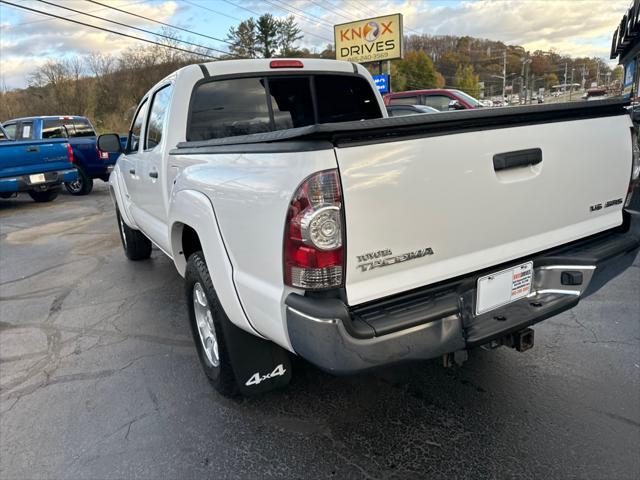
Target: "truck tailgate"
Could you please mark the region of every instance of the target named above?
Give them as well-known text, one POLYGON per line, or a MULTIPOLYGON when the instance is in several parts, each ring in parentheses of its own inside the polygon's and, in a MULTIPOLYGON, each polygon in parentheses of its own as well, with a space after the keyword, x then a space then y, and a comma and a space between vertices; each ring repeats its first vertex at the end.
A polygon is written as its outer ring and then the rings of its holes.
POLYGON ((465 131, 419 135, 391 142, 371 141, 344 143, 335 149, 343 189, 346 224, 346 291, 349 304, 354 305, 472 272, 556 246, 617 226, 622 222, 622 206, 629 182, 632 157, 628 115, 619 115, 523 125, 496 129, 477 128, 465 131))
POLYGON ((0 143, 0 168, 3 176, 15 174, 10 172, 26 167, 32 166, 41 167, 52 167, 48 164, 61 163, 68 163, 67 143, 67 139, 51 139, 49 140, 19 141, 8 141, 0 143))

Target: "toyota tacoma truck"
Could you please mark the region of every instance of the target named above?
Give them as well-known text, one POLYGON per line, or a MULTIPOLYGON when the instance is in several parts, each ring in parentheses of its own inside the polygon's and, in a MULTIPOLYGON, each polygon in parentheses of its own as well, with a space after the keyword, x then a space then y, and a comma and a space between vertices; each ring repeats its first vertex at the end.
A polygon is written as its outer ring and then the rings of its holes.
POLYGON ((110 173, 117 159, 117 154, 111 154, 100 151, 97 147, 97 138, 95 130, 88 118, 80 116, 57 115, 51 116, 27 117, 8 120, 4 124, 5 128, 14 139, 21 140, 47 140, 62 139, 71 146, 78 174, 73 182, 64 181, 67 191, 73 195, 87 195, 92 191, 94 179, 100 179, 108 183, 110 173))
POLYGON ((76 180, 77 176, 71 146, 64 140, 37 140, 19 141, 13 140, 5 130, 0 125, 0 198, 7 199, 21 192, 26 193, 36 202, 48 202, 53 200, 57 197, 63 182, 71 182, 76 180))
MULTIPOLYGON (((286 385, 291 376, 290 354, 296 354, 330 373, 345 374, 366 371, 380 366, 441 357, 447 365, 462 364, 471 348, 509 346, 523 352, 534 344, 532 325, 567 310, 632 264, 640 244, 639 213, 627 208, 640 173, 639 154, 625 102, 609 101, 489 109, 389 118, 369 73, 360 65, 326 59, 224 61, 188 66, 164 78, 143 97, 133 120, 126 147, 109 177, 124 252, 130 260, 149 259, 153 245, 170 257, 184 279, 189 321, 202 368, 221 394, 251 394, 286 385)), ((121 152, 117 134, 99 137, 101 151, 121 152)))

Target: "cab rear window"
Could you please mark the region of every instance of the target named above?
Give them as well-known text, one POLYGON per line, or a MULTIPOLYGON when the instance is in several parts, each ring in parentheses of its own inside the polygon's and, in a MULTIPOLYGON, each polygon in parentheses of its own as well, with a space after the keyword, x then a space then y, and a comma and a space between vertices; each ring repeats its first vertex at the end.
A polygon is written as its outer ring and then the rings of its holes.
POLYGON ((42 131, 42 139, 57 138, 91 137, 96 135, 94 130, 88 120, 81 118, 52 118, 43 120, 42 131))
POLYGON ((301 127, 318 123, 340 122, 383 117, 376 98, 369 83, 362 77, 351 75, 295 75, 228 79, 211 81, 197 86, 192 97, 187 139, 191 141, 205 140, 301 127))

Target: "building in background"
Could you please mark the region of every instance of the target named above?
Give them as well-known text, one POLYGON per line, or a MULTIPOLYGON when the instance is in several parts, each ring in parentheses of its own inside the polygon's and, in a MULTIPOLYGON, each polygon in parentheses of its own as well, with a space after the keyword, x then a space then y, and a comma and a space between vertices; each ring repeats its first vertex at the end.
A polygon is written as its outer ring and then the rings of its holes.
POLYGON ((640 0, 634 0, 633 4, 621 20, 620 24, 613 34, 610 59, 618 59, 620 65, 624 66, 623 86, 623 95, 634 98, 638 98, 639 86, 639 78, 637 65, 640 54, 640 0))

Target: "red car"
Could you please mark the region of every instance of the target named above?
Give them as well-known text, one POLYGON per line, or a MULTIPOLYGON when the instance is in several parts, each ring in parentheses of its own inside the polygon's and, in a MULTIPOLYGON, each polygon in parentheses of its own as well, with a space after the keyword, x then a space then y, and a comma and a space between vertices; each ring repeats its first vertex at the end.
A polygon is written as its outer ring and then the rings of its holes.
POLYGON ((461 91, 452 89, 428 89, 424 90, 416 90, 385 94, 384 99, 385 105, 425 105, 441 111, 479 108, 483 106, 478 100, 467 94, 461 91))

